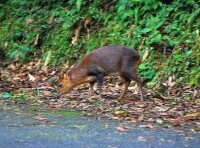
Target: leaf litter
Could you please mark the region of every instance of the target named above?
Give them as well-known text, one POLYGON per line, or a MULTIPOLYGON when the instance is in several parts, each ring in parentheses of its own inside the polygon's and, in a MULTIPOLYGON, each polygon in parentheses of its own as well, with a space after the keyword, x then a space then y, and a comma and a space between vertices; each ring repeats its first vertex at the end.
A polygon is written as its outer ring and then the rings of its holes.
MULTIPOLYGON (((200 92, 199 88, 193 88, 187 85, 184 86, 176 84, 171 85, 171 78, 170 81, 170 85, 165 87, 165 93, 156 93, 151 89, 144 87, 143 88, 145 92, 145 101, 139 101, 139 93, 133 81, 132 84, 129 88, 125 97, 121 99, 118 98, 124 87, 123 82, 116 77, 107 77, 104 79, 104 83, 102 91, 103 93, 103 98, 99 100, 97 92, 97 87, 95 84, 95 92, 91 97, 89 94, 89 84, 85 84, 77 87, 68 94, 58 97, 57 90, 57 81, 60 71, 56 69, 51 69, 45 68, 45 70, 41 70, 40 62, 36 62, 35 65, 33 62, 26 64, 11 64, 4 68, 0 69, 0 105, 5 104, 13 105, 17 104, 29 106, 37 106, 42 105, 46 107, 46 109, 53 110, 63 108, 65 108, 81 112, 83 115, 95 117, 97 119, 107 119, 121 121, 128 121, 133 124, 152 129, 158 125, 167 128, 179 127, 184 129, 193 127, 194 132, 200 132, 200 92), (139 123, 148 123, 143 126, 139 123)), ((122 132, 127 132, 128 128, 124 126, 120 126, 115 128, 122 132)), ((49 119, 38 116, 37 115, 36 120, 45 121, 49 119)), ((142 138, 138 138, 138 140, 146 140, 142 138)))

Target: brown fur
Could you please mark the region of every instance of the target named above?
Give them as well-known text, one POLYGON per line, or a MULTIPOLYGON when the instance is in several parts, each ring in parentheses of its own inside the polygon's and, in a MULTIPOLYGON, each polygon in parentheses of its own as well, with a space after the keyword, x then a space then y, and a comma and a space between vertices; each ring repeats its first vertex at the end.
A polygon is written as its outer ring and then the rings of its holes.
POLYGON ((90 82, 94 81, 95 79, 95 77, 93 77, 85 75, 81 75, 74 73, 74 74, 69 77, 69 76, 65 74, 61 77, 59 78, 58 83, 63 85, 62 86, 61 88, 60 86, 59 93, 61 93, 62 94, 70 92, 75 86, 90 82))
POLYGON ((124 46, 107 46, 97 49, 90 53, 84 56, 82 60, 75 66, 65 74, 61 77, 60 77, 58 82, 59 84, 59 92, 63 94, 63 93, 67 93, 71 91, 75 86, 85 83, 90 83, 91 90, 96 80, 99 87, 99 95, 101 99, 101 88, 103 81, 103 77, 111 74, 118 73, 122 78, 125 82, 125 87, 120 97, 124 97, 123 96, 127 89, 131 81, 131 80, 135 80, 138 84, 140 88, 141 96, 141 100, 143 100, 142 85, 141 81, 139 77, 136 73, 138 67, 140 63, 140 57, 137 51, 134 50, 124 46))

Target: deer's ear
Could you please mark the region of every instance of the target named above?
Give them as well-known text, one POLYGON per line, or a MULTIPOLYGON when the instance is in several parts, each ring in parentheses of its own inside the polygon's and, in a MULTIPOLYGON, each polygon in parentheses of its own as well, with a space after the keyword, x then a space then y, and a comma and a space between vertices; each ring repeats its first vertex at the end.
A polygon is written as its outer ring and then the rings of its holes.
POLYGON ((68 78, 67 74, 64 74, 63 77, 63 79, 68 79, 68 78))
POLYGON ((67 71, 65 75, 64 73, 64 77, 67 79, 71 79, 71 76, 70 71, 67 71))
POLYGON ((58 83, 62 82, 64 78, 64 76, 60 76, 58 80, 58 83))

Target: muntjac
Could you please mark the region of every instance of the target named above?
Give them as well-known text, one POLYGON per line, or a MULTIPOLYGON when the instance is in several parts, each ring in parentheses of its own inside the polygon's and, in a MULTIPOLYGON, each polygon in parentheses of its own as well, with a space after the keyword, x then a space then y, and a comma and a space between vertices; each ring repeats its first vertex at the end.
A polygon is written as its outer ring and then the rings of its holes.
POLYGON ((140 91, 140 97, 142 101, 144 99, 143 95, 141 79, 139 77, 136 73, 138 67, 141 61, 140 58, 139 53, 135 50, 128 47, 122 46, 106 46, 97 49, 85 55, 81 61, 75 66, 70 70, 67 71, 64 75, 59 78, 58 82, 59 92, 60 94, 64 94, 70 92, 75 86, 86 83, 90 83, 90 88, 91 92, 93 91, 93 87, 96 81, 99 89, 99 98, 102 98, 101 90, 104 76, 111 75, 119 75, 125 82, 125 86, 123 91, 120 96, 121 99, 124 95, 131 81, 134 80, 138 84, 140 91))

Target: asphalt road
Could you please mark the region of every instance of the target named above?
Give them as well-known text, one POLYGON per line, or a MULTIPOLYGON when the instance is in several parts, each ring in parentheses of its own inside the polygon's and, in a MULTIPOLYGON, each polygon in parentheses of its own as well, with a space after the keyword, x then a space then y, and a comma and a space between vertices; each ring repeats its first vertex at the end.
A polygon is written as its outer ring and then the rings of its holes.
POLYGON ((0 148, 138 148, 182 148, 186 147, 193 148, 200 148, 200 133, 195 133, 189 130, 184 131, 159 128, 154 129, 142 128, 137 125, 130 124, 118 122, 107 120, 96 120, 92 118, 86 117, 82 117, 73 113, 67 112, 63 114, 63 113, 47 111, 40 112, 26 111, 27 110, 22 111, 15 109, 0 109, 0 148), (128 127, 127 132, 123 132, 116 129, 118 127, 122 127, 120 126, 124 125, 128 127))

